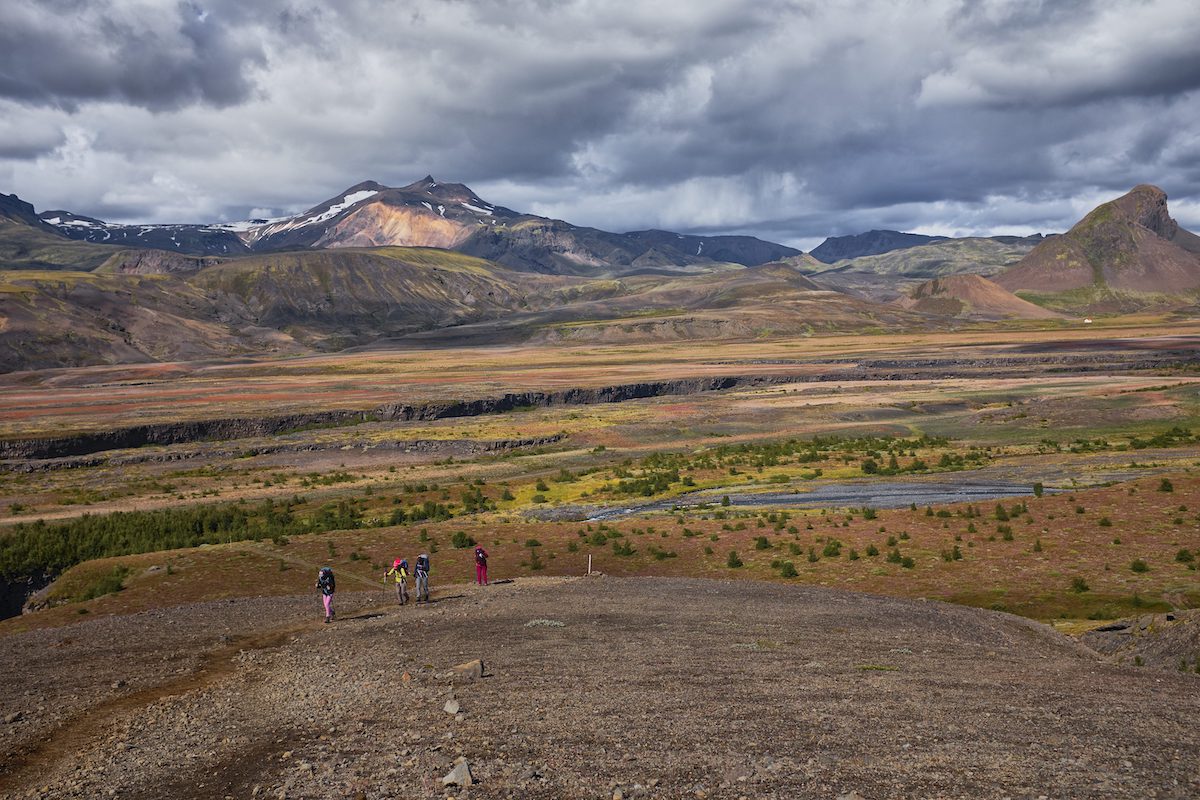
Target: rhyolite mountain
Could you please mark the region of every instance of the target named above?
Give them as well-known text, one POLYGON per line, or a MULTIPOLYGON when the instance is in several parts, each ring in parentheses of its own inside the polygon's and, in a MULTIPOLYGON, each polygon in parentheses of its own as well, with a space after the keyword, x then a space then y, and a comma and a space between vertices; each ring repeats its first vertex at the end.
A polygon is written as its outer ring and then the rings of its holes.
POLYGON ((936 316, 955 317, 974 319, 1048 319, 1062 317, 1059 313, 1024 300, 990 280, 978 274, 954 274, 932 279, 914 288, 910 294, 897 301, 897 305, 906 309, 936 316))
POLYGON ((1025 237, 1007 236, 950 238, 882 253, 840 261, 832 265, 818 263, 815 273, 824 285, 845 290, 876 301, 887 302, 906 296, 910 290, 929 280, 947 276, 965 274, 994 275, 1016 264, 1044 239, 1041 234, 1025 237))
POLYGON ((1016 265, 994 277, 995 282, 1012 292, 1033 298, 1051 307, 1099 311, 1125 311, 1147 307, 1176 304, 1200 290, 1200 237, 1184 229, 1169 215, 1166 193, 1153 185, 1140 185, 1121 197, 1099 205, 1062 236, 1046 239, 1016 265))
POLYGON ((695 236, 655 230, 614 233, 520 212, 486 202, 464 184, 442 183, 429 176, 405 187, 388 187, 373 181, 362 182, 300 214, 282 218, 199 225, 118 225, 64 211, 45 211, 39 218, 73 239, 202 255, 233 255, 284 250, 390 246, 437 247, 477 256, 516 270, 567 275, 614 275, 649 270, 701 270, 717 262, 753 266, 800 254, 796 249, 746 236, 695 236))

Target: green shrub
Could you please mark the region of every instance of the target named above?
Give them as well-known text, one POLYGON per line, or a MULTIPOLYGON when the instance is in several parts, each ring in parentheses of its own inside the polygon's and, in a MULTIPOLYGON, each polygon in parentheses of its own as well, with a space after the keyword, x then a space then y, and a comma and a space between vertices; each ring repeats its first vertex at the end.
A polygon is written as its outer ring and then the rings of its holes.
POLYGON ((1138 573, 1144 573, 1149 571, 1149 566, 1143 559, 1136 559, 1131 562, 1130 567, 1131 571, 1138 573))
POLYGON ((798 573, 792 561, 784 561, 780 569, 781 573, 781 577, 788 578, 792 578, 797 577, 798 573))
POLYGON ((452 544, 455 549, 463 549, 473 547, 477 544, 475 540, 464 532, 460 530, 455 532, 452 536, 452 544))
POLYGON ((131 571, 129 567, 118 565, 110 571, 99 576, 90 583, 75 599, 81 601, 88 601, 106 595, 122 591, 124 587, 124 581, 131 571))
POLYGON ((865 554, 870 557, 874 557, 879 555, 879 549, 873 544, 869 544, 865 549, 865 554))
POLYGON ((1173 485, 1171 481, 1166 478, 1162 478, 1158 487, 1158 491, 1168 493, 1173 492, 1173 485))
POLYGON ((1195 556, 1190 550, 1183 548, 1178 551, 1175 557, 1175 561, 1181 563, 1191 563, 1195 561, 1195 556))
POLYGON ((1098 522, 1098 526, 1103 527, 1112 527, 1112 523, 1111 519, 1106 516, 1100 518, 1098 522))
POLYGON ((742 567, 744 562, 740 558, 735 550, 731 550, 728 555, 727 560, 727 567, 733 569, 742 567))
POLYGON ((760 536, 755 538, 755 550, 766 550, 772 548, 766 536, 760 536))
POLYGON ((1072 580, 1071 587, 1073 592, 1080 593, 1089 591, 1090 587, 1086 581, 1081 577, 1076 576, 1072 580))

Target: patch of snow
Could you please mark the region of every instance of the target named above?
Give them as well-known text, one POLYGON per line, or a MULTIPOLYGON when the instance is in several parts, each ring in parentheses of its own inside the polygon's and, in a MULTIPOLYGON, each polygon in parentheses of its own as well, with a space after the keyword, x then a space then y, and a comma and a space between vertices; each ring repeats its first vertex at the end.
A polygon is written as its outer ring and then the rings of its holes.
POLYGON ((46 220, 51 224, 62 227, 100 228, 101 226, 96 223, 83 220, 64 220, 58 217, 56 217, 51 220, 46 220))
POLYGON ((438 209, 439 214, 444 217, 445 215, 445 206, 443 205, 438 205, 437 209, 438 209))
POLYGON ((218 223, 207 226, 205 230, 216 231, 246 232, 266 223, 257 223, 250 221, 239 221, 228 223, 218 223))
POLYGON ((460 205, 472 211, 490 216, 494 213, 486 208, 479 207, 466 202, 461 202, 460 205))
POLYGON ((697 252, 696 254, 697 256, 701 255, 702 250, 703 246, 703 241, 701 241, 698 246, 697 252))
POLYGON ((56 217, 45 220, 47 224, 54 225, 59 225, 61 221, 59 217, 56 217))
POLYGON ((434 211, 433 207, 430 203, 422 201, 421 204, 431 211, 434 211))
POLYGON ((335 204, 325 211, 300 223, 300 225, 305 226, 322 222, 332 218, 346 209, 379 193, 377 190, 362 190, 364 191, 355 192, 345 196, 340 203, 335 204))

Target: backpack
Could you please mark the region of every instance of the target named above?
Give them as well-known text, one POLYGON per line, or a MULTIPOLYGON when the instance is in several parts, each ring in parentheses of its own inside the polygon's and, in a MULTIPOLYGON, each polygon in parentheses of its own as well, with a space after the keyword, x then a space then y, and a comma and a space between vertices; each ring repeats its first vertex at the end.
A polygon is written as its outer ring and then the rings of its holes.
POLYGON ((423 554, 417 558, 415 564, 415 573, 421 573, 428 574, 430 567, 429 557, 423 554))
POLYGON ((322 568, 319 573, 317 582, 323 594, 329 595, 335 593, 335 578, 333 572, 330 568, 322 568))

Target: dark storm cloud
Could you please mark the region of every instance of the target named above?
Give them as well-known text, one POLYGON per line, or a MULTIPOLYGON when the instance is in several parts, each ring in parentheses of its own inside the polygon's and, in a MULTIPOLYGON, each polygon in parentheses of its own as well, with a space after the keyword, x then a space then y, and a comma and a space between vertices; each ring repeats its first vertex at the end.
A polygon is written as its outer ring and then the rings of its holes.
POLYGON ((9 1, 0 6, 0 129, 37 131, 0 150, 0 180, 35 202, 130 219, 197 220, 305 208, 366 177, 397 185, 427 174, 469 183, 492 202, 610 229, 662 227, 696 231, 746 231, 797 243, 878 227, 957 232, 1064 229, 1092 203, 1149 181, 1167 188, 1180 221, 1200 228, 1200 11, 1192 0, 1093 0, 1088 2, 851 0, 836 4, 787 0, 696 0, 691 2, 488 0, 270 0, 56 2, 9 1))
POLYGON ((105 0, 8 0, 0 6, 0 96, 25 102, 74 108, 79 102, 99 100, 122 102, 157 110, 177 108, 197 101, 223 107, 245 100, 253 87, 247 75, 249 67, 264 62, 260 45, 239 36, 199 5, 190 2, 142 4, 105 0))

